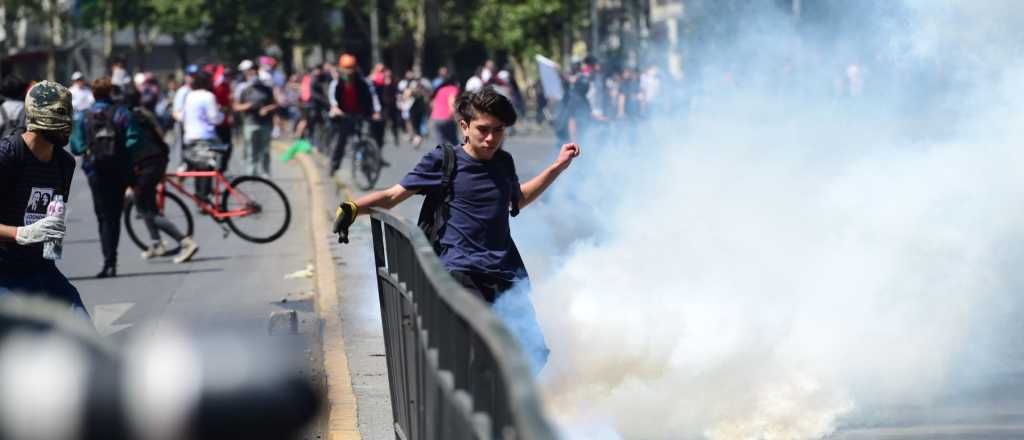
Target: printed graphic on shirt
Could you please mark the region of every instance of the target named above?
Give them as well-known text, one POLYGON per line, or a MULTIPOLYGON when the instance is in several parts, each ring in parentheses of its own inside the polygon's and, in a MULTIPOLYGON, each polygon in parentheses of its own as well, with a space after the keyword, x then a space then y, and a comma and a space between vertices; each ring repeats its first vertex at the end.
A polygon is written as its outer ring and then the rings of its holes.
POLYGON ((28 203, 25 210, 24 221, 24 225, 29 225, 45 217, 47 212, 47 208, 50 202, 56 193, 54 188, 46 188, 32 187, 28 203))

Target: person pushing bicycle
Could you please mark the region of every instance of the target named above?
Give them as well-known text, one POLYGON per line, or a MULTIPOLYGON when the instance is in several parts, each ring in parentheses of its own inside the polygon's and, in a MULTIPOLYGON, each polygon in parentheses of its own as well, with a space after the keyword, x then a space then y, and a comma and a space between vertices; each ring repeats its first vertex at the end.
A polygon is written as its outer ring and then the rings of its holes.
POLYGON ((162 214, 157 202, 157 186, 164 177, 169 160, 170 148, 163 140, 164 134, 152 111, 156 103, 152 97, 143 97, 133 86, 125 90, 124 99, 125 104, 131 111, 139 133, 139 144, 130 152, 134 180, 132 186, 136 206, 149 234, 150 241, 147 249, 142 252, 141 257, 147 259, 168 255, 168 250, 160 235, 161 230, 177 242, 179 251, 173 261, 180 264, 189 261, 199 249, 198 244, 189 236, 185 234, 162 214))

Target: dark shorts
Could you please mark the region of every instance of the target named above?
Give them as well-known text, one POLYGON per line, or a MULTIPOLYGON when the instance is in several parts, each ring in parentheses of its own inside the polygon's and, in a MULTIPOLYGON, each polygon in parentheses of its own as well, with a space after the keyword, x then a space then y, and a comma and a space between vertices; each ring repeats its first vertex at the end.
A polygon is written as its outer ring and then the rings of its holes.
POLYGON ((513 288, 513 283, 505 280, 484 274, 469 272, 455 271, 450 273, 457 282, 489 304, 493 304, 499 295, 513 288))
POLYGON ((550 352, 537 319, 530 295, 529 280, 523 280, 516 283, 480 273, 453 271, 450 275, 472 293, 480 297, 490 305, 492 310, 519 342, 536 376, 547 363, 550 352))

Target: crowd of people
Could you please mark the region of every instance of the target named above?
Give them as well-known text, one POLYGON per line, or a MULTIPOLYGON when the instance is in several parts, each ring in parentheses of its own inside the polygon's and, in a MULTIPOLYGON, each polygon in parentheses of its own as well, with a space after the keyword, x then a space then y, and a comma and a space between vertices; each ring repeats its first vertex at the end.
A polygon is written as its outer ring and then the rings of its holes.
MULTIPOLYGON (((13 225, 0 236, 16 242, 0 244, 0 259, 7 261, 19 256, 12 246, 37 246, 41 240, 64 235, 64 223, 44 216, 29 223, 26 212, 44 211, 45 202, 59 193, 68 201, 71 174, 65 154, 81 155, 81 167, 89 185, 98 226, 102 266, 97 278, 117 277, 120 230, 126 195, 131 195, 146 226, 150 243, 140 257, 148 259, 173 255, 176 263, 188 262, 200 246, 159 212, 156 201, 157 187, 172 162, 180 162, 183 170, 226 170, 236 147, 240 148, 245 174, 272 177, 270 142, 277 137, 306 138, 330 159, 329 172, 339 169, 349 138, 364 132, 383 147, 389 139, 396 146, 407 144, 418 149, 431 134, 442 145, 456 146, 458 159, 491 158, 497 145, 512 132, 517 115, 526 115, 526 96, 509 70, 496 68, 494 61, 486 61, 463 83, 442 66, 431 79, 409 70, 398 76, 384 64, 375 64, 368 74, 362 72, 355 56, 343 53, 337 62, 312 66, 307 71, 288 76, 276 60, 264 55, 232 65, 217 63, 187 66, 180 82, 175 75, 161 79, 149 72, 129 73, 122 61, 114 59, 107 74, 93 79, 74 71, 67 86, 50 82, 31 83, 11 73, 2 81, 2 153, 26 161, 23 149, 35 153, 37 145, 49 145, 50 155, 62 157, 60 164, 39 173, 43 181, 22 181, 23 173, 7 173, 2 177, 19 179, 5 184, 18 190, 3 195, 1 225, 13 225), (40 123, 41 110, 30 104, 33 91, 58 114, 40 123)), ((584 63, 567 80, 569 88, 557 114, 568 114, 568 132, 557 165, 526 185, 518 201, 511 201, 513 213, 540 194, 580 151, 574 143, 593 121, 637 118, 654 101, 643 98, 657 85, 628 69, 603 76, 597 63, 584 63)), ((464 267, 463 285, 477 289, 493 280, 478 277, 488 269, 483 261, 464 267)), ((487 301, 526 277, 521 267, 512 268, 487 301)), ((194 179, 196 196, 209 202, 211 179, 194 179)), ((66 281, 50 288, 80 304, 81 300, 66 281)), ((58 272, 52 262, 38 262, 31 259, 50 276, 58 272)), ((25 167, 21 162, 0 159, 0 167, 25 167)), ((543 95, 535 89, 538 113, 544 115, 543 95)), ((438 149, 431 150, 424 160, 439 161, 438 149)), ((505 230, 498 246, 508 253, 505 230)), ((513 171, 503 172, 512 184, 518 180, 513 171)), ((466 176, 489 171, 485 168, 464 171, 466 176)), ((407 191, 421 185, 408 179, 407 191)), ((519 193, 501 185, 501 194, 519 193)), ((363 202, 364 208, 377 202, 363 202)))
MULTIPOLYGON (((410 70, 399 76, 383 64, 376 64, 367 75, 362 72, 355 56, 344 53, 336 63, 324 63, 288 77, 277 60, 266 55, 243 60, 235 66, 218 63, 186 66, 182 80, 173 75, 163 78, 146 71, 130 73, 121 59, 112 59, 107 75, 91 79, 75 71, 66 87, 71 99, 72 123, 69 152, 82 157, 81 166, 90 188, 98 225, 103 263, 97 278, 117 276, 120 223, 126 195, 132 195, 149 232, 150 244, 141 257, 147 259, 167 256, 176 249, 174 262, 187 263, 198 251, 199 245, 160 214, 156 204, 156 189, 171 162, 181 162, 181 170, 226 170, 236 146, 240 147, 246 174, 271 177, 270 140, 284 136, 310 139, 330 161, 332 175, 341 165, 349 138, 364 131, 382 147, 389 137, 394 145, 410 144, 418 149, 432 131, 440 143, 461 144, 455 120, 455 101, 462 91, 478 91, 487 85, 511 101, 519 112, 525 111, 524 97, 508 70, 497 70, 489 60, 462 86, 443 66, 433 78, 425 78, 410 70), (329 131, 331 136, 316 136, 329 131)), ((31 83, 12 73, 3 77, 3 110, 0 114, 4 138, 26 129, 24 100, 31 83)), ((212 179, 196 178, 195 195, 209 202, 212 179)))
MULTIPOLYGON (((558 142, 577 141, 584 139, 601 139, 607 142, 629 142, 635 139, 635 131, 638 124, 644 120, 663 111, 668 101, 664 96, 666 78, 655 63, 642 71, 630 66, 608 69, 594 57, 585 57, 581 63, 574 63, 565 81, 566 87, 562 100, 556 107, 551 118, 558 142)), ((538 106, 545 107, 544 102, 539 100, 538 106)))

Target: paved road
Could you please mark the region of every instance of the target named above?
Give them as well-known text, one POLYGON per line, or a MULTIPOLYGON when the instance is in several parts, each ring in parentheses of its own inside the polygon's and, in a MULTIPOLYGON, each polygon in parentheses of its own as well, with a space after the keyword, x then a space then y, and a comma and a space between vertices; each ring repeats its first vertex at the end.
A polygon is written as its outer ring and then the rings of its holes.
MULTIPOLYGON (((316 319, 312 301, 313 284, 311 279, 303 277, 285 279, 287 275, 303 270, 312 260, 310 241, 308 191, 298 164, 284 165, 276 161, 273 165, 273 179, 289 195, 293 218, 285 236, 269 244, 251 244, 233 235, 224 238, 220 228, 208 217, 196 216, 196 239, 201 248, 192 261, 184 264, 174 264, 169 257, 145 261, 123 229, 119 249, 118 278, 94 279, 102 264, 98 232, 89 189, 85 177, 79 169, 76 174, 68 207, 69 233, 59 267, 79 290, 100 332, 120 342, 139 332, 154 332, 168 322, 181 322, 190 329, 230 329, 256 337, 268 335, 268 317, 273 311, 296 310, 299 318, 299 334, 295 336, 275 336, 275 341, 294 349, 285 356, 303 356, 304 367, 318 381, 320 365, 313 343, 316 319)), ((237 153, 232 169, 241 169, 237 153)), ((316 438, 317 433, 313 432, 306 437, 316 438)))

